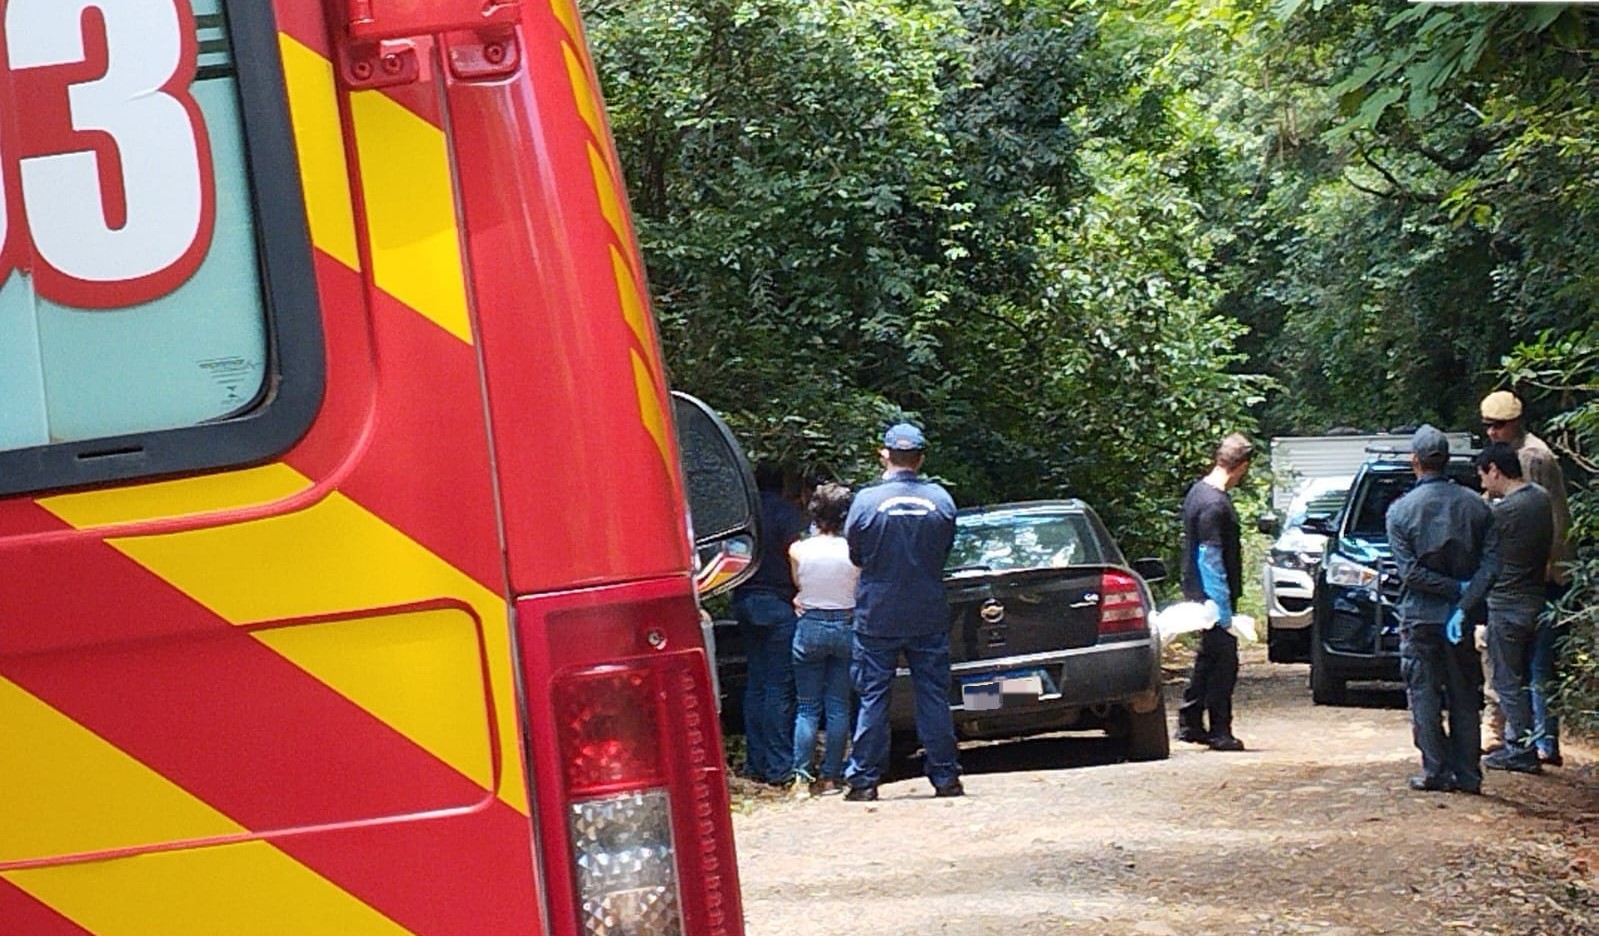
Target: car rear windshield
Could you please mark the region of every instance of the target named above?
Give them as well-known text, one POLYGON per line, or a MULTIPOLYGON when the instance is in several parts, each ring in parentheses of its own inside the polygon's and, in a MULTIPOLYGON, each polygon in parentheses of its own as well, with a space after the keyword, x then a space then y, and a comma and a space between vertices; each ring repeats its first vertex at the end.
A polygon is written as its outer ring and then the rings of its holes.
POLYGON ((1056 568, 1079 564, 1104 563, 1104 557, 1086 517, 1077 513, 1048 513, 962 516, 958 519, 956 535, 947 566, 951 571, 972 570, 1004 571, 1035 568, 1056 568))
MULTIPOLYGON (((1344 535, 1372 539, 1386 538, 1386 513, 1393 503, 1414 487, 1415 477, 1410 471, 1369 471, 1355 492, 1350 505, 1350 520, 1344 524, 1344 535)), ((1476 473, 1470 464, 1465 462, 1450 462, 1449 475, 1455 481, 1476 490, 1480 489, 1476 473)))

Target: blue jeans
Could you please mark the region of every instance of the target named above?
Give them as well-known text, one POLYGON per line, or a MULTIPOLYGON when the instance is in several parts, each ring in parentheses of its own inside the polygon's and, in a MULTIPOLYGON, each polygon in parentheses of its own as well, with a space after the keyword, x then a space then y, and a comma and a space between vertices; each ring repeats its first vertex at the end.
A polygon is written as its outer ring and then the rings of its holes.
POLYGON ((735 597, 733 608, 746 654, 747 676, 744 705, 747 774, 754 779, 772 783, 784 782, 791 777, 795 699, 792 647, 796 618, 789 598, 775 592, 753 591, 735 597))
POLYGON ((792 765, 795 774, 810 777, 817 733, 824 711, 826 720, 826 746, 820 772, 821 778, 838 780, 842 777, 844 752, 849 733, 850 679, 849 672, 853 634, 851 610, 832 611, 810 610, 801 615, 796 626, 792 649, 797 702, 792 765))
POLYGON ((1530 666, 1532 725, 1535 746, 1538 752, 1546 757, 1559 754, 1559 718, 1551 709, 1550 698, 1556 685, 1557 673, 1557 646, 1565 631, 1545 618, 1539 622, 1533 642, 1530 666))
POLYGON ((1487 634, 1487 647, 1494 687, 1505 719, 1504 741, 1509 754, 1520 758, 1537 756, 1533 745, 1537 732, 1530 701, 1530 663, 1538 627, 1536 612, 1511 614, 1490 611, 1487 634))
POLYGON ((914 699, 915 727, 925 753, 925 772, 935 786, 943 786, 957 779, 960 773, 952 715, 949 706, 950 674, 950 653, 948 632, 908 637, 875 637, 856 632, 852 650, 851 677, 860 701, 849 764, 844 777, 853 788, 871 787, 880 782, 890 751, 889 703, 892 684, 899 658, 903 653, 910 671, 914 699))
POLYGON ((1474 790, 1481 789, 1480 717, 1483 702, 1481 661, 1471 640, 1455 646, 1446 640, 1442 623, 1420 623, 1406 626, 1401 645, 1401 669, 1406 686, 1412 722, 1414 744, 1420 750, 1425 778, 1449 783, 1459 788, 1474 790), (1446 708, 1448 713, 1448 730, 1446 734, 1443 719, 1446 708))

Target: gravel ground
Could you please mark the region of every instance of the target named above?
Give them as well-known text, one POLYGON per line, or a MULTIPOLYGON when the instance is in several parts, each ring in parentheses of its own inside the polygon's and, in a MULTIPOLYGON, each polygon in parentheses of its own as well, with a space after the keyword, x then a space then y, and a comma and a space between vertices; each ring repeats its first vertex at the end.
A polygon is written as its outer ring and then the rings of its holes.
MULTIPOLYGON (((877 804, 853 804, 836 797, 802 800, 742 784, 735 789, 735 822, 749 936, 872 934, 1368 934, 1476 933, 1599 936, 1599 759, 1592 749, 1571 745, 1565 767, 1537 777, 1489 773, 1484 796, 1412 793, 1404 780, 1419 769, 1401 693, 1382 689, 1353 694, 1354 708, 1311 707, 1304 667, 1267 664, 1258 649, 1247 652, 1237 698, 1237 731, 1251 750, 1229 755, 1177 744, 1169 762, 1117 764, 1112 746, 1101 738, 1065 735, 1019 742, 962 746, 967 797, 937 801, 920 777, 884 784, 877 804)), ((1182 681, 1173 679, 1167 690, 1174 702, 1182 681)))

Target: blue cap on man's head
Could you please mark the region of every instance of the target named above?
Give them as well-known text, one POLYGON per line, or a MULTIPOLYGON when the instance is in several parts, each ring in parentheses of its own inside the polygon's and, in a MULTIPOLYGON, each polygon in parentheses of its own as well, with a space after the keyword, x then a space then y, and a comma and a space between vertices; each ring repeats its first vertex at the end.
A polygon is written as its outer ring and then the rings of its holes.
POLYGON ((921 429, 909 423, 899 423, 890 427, 885 433, 883 443, 886 449, 900 451, 920 451, 926 449, 926 441, 921 429))
POLYGON ((1447 458, 1450 453, 1450 444, 1446 434, 1429 424, 1424 424, 1415 431, 1411 443, 1411 450, 1418 458, 1427 459, 1447 458))

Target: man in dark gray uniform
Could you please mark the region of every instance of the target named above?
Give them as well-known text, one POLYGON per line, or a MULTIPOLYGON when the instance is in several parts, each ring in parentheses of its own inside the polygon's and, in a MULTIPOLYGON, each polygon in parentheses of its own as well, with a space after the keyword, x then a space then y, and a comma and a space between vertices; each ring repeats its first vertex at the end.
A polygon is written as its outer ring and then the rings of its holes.
POLYGON ((1506 443, 1494 442, 1479 454, 1475 464, 1485 492, 1493 499, 1493 510, 1501 569, 1488 594, 1487 648, 1491 662, 1489 669, 1505 717, 1504 746, 1488 755, 1483 762, 1487 768, 1538 774, 1541 770, 1531 703, 1530 663, 1546 593, 1545 580, 1555 529, 1550 495, 1540 486, 1525 479, 1519 454, 1506 443))
POLYGON ((1418 480, 1414 488, 1393 504, 1385 517, 1388 539, 1402 584, 1399 608, 1401 623, 1401 667, 1407 688, 1415 743, 1422 755, 1423 773, 1408 780, 1414 791, 1481 791, 1480 719, 1482 702, 1482 668, 1475 646, 1467 637, 1484 612, 1484 598, 1498 571, 1492 512, 1480 496, 1445 476, 1450 451, 1447 437, 1431 425, 1423 425, 1412 437, 1411 467, 1418 480), (1446 734, 1442 716, 1446 707, 1449 715, 1446 734))
POLYGON ((902 655, 911 674, 916 730, 925 752, 925 770, 937 797, 963 796, 955 733, 949 702, 951 672, 948 606, 942 572, 954 539, 956 508, 946 489, 918 475, 927 442, 919 428, 903 422, 888 429, 879 455, 885 470, 882 480, 856 495, 844 525, 851 561, 861 569, 857 590, 851 677, 860 702, 846 778, 848 802, 875 801, 877 786, 891 747, 888 710, 894 674, 902 655))

